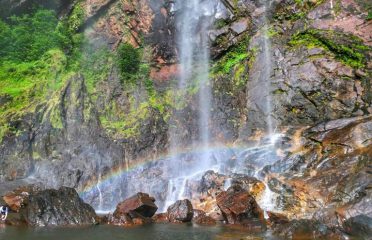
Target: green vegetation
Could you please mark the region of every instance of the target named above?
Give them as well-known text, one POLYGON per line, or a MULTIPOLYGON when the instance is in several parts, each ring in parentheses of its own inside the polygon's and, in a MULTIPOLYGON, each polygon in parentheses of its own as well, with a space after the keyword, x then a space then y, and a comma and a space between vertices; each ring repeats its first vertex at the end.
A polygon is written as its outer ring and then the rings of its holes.
POLYGON ((369 11, 367 16, 366 19, 368 21, 372 20, 372 10, 370 11, 369 11))
POLYGON ((291 41, 288 43, 292 46, 305 46, 309 48, 320 47, 334 54, 336 58, 343 62, 345 64, 350 66, 354 68, 361 68, 365 67, 366 63, 366 54, 370 49, 369 47, 364 45, 362 40, 354 36, 344 34, 333 31, 329 31, 312 29, 307 30, 293 35, 291 41))
POLYGON ((117 51, 119 70, 120 68, 120 73, 122 78, 122 82, 131 82, 135 81, 136 75, 140 69, 140 65, 141 61, 140 56, 138 49, 136 49, 131 45, 127 43, 122 43, 119 47, 117 51))
MULTIPOLYGON (((82 42, 82 35, 76 33, 79 18, 81 23, 83 13, 81 8, 77 6, 70 17, 59 21, 54 11, 41 9, 34 11, 31 15, 15 16, 11 17, 9 23, 0 21, 0 99, 5 99, 0 106, 0 142, 5 135, 12 133, 15 134, 20 130, 13 126, 13 122, 19 121, 26 115, 34 112, 38 110, 40 105, 43 104, 60 90, 68 77, 71 77, 72 73, 78 64, 77 63, 80 58, 80 45, 82 42)), ((51 121, 58 118, 52 114, 51 121)))
POLYGON ((54 12, 47 10, 39 10, 33 15, 26 15, 19 17, 12 16, 10 25, 0 21, 0 58, 3 60, 18 62, 33 61, 38 59, 46 52, 51 49, 62 47, 63 41, 62 37, 57 28, 58 20, 54 12))
POLYGON ((229 23, 229 21, 225 19, 221 18, 222 19, 218 19, 214 22, 214 26, 216 29, 220 29, 228 25, 229 23))
POLYGON ((251 67, 252 63, 254 62, 256 53, 256 49, 247 50, 249 41, 249 37, 241 40, 239 44, 238 44, 232 48, 220 59, 212 66, 212 77, 216 79, 220 76, 232 75, 232 81, 233 89, 237 90, 241 89, 245 87, 248 80, 247 67, 251 67))

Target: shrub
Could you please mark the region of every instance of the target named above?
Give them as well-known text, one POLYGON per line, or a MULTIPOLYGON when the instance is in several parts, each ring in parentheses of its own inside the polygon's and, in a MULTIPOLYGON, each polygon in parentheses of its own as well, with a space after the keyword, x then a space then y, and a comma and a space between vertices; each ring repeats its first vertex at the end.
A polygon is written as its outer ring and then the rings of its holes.
POLYGON ((141 61, 140 60, 140 54, 138 50, 136 49, 131 45, 127 43, 122 43, 124 44, 121 44, 117 51, 118 60, 118 64, 120 71, 122 79, 122 82, 129 81, 129 82, 133 82, 136 74, 138 73, 140 66, 141 61))

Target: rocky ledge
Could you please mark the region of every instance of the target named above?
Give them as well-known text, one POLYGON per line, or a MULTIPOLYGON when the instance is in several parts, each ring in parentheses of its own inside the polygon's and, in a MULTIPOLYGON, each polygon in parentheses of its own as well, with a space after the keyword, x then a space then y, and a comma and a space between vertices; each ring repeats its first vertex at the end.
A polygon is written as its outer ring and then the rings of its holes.
POLYGON ((13 191, 6 194, 3 198, 4 203, 9 206, 10 210, 9 216, 4 224, 11 225, 46 226, 60 226, 83 225, 89 225, 98 223, 98 218, 94 210, 90 205, 85 203, 79 196, 75 189, 66 187, 62 187, 57 190, 55 189, 47 189, 43 190, 38 187, 32 185, 30 186, 22 187, 18 188, 13 191))

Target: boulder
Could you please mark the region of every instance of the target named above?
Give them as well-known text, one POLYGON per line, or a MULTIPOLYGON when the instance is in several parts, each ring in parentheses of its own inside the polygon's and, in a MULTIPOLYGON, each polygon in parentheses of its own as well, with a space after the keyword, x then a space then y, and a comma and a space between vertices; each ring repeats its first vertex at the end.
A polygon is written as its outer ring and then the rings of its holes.
POLYGON ((158 208, 155 204, 155 200, 154 198, 149 196, 148 194, 139 192, 135 195, 129 198, 118 204, 115 211, 113 215, 116 217, 119 217, 124 214, 128 214, 132 215, 133 218, 137 217, 133 215, 139 215, 145 217, 151 218, 154 215, 158 208))
POLYGON ((21 219, 31 226, 57 226, 97 224, 97 216, 93 208, 81 199, 75 189, 66 187, 62 187, 58 190, 50 189, 30 193, 28 197, 24 200, 23 204, 19 210, 21 219))
POLYGON ((243 224, 248 221, 254 219, 263 219, 263 211, 258 205, 255 199, 245 190, 239 186, 232 186, 226 191, 220 193, 216 198, 217 204, 221 211, 224 217, 226 222, 230 224, 243 224))
POLYGON ((343 224, 343 225, 345 232, 353 236, 354 236, 367 239, 372 236, 372 218, 365 215, 357 215, 359 216, 352 217, 346 220, 343 224))
POLYGON ((274 213, 274 212, 267 211, 267 212, 269 219, 269 223, 272 224, 285 224, 289 222, 289 220, 286 215, 278 213, 274 213))
POLYGON ((168 207, 167 211, 168 215, 168 218, 170 222, 189 222, 192 220, 194 212, 193 211, 193 207, 191 203, 188 199, 184 199, 186 200, 179 200, 175 202, 175 203, 168 207))
POLYGON ((202 225, 214 225, 216 224, 216 220, 209 216, 207 216, 205 212, 201 210, 193 209, 194 215, 192 221, 197 224, 202 225))

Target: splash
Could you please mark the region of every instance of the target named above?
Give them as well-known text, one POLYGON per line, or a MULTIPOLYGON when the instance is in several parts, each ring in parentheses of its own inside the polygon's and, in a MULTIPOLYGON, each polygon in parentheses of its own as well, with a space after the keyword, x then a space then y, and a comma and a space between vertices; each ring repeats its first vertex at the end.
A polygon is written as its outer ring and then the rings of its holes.
POLYGON ((176 200, 189 197, 188 184, 194 180, 200 180, 203 174, 209 170, 213 170, 222 174, 241 173, 251 175, 255 172, 247 168, 247 161, 251 161, 252 165, 258 165, 260 168, 264 158, 266 162, 275 159, 274 152, 272 152, 272 144, 269 143, 252 146, 228 144, 217 144, 209 147, 208 151, 214 160, 210 167, 201 167, 199 158, 206 149, 202 146, 195 148, 188 148, 180 149, 175 153, 164 154, 154 158, 146 158, 137 160, 135 163, 129 166, 123 163, 123 166, 118 166, 108 173, 101 176, 98 183, 94 179, 85 186, 79 193, 84 200, 92 205, 101 212, 113 211, 118 202, 140 191, 148 193, 156 197, 159 211, 163 211, 176 200), (176 159, 180 159, 189 157, 187 165, 180 174, 174 171, 171 163, 176 159), (138 179, 138 177, 149 172, 150 178, 138 179), (155 168, 162 172, 160 175, 151 173, 155 168), (159 179, 162 179, 164 185, 159 185, 159 179), (101 194, 102 198, 98 203, 97 200, 101 194))

